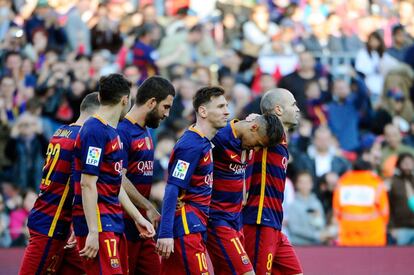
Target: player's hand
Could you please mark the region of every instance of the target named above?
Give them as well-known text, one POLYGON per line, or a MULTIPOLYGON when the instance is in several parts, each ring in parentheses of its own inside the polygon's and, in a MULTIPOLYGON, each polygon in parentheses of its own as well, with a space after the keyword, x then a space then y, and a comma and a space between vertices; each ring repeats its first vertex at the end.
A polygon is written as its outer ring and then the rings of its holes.
POLYGON ((72 231, 70 236, 68 240, 67 239, 67 243, 64 248, 65 249, 70 249, 76 246, 77 243, 76 238, 74 234, 74 231, 72 231))
POLYGON ((81 257, 84 257, 88 259, 92 259, 95 258, 98 252, 99 248, 99 236, 98 232, 89 232, 86 239, 85 246, 80 252, 79 251, 81 257))
POLYGON ((146 215, 152 224, 155 230, 157 229, 160 221, 161 216, 159 212, 154 208, 156 207, 151 207, 150 209, 146 211, 146 215))
POLYGON ((155 235, 155 231, 154 228, 151 223, 141 216, 138 220, 135 221, 136 226, 138 230, 140 233, 140 237, 145 238, 151 238, 155 235))
POLYGON ((171 253, 174 253, 174 239, 172 238, 160 238, 162 239, 158 239, 156 246, 156 252, 161 256, 166 259, 168 259, 169 258, 171 253))
POLYGON ((250 114, 244 119, 248 122, 251 122, 255 120, 255 119, 261 115, 254 113, 250 114))

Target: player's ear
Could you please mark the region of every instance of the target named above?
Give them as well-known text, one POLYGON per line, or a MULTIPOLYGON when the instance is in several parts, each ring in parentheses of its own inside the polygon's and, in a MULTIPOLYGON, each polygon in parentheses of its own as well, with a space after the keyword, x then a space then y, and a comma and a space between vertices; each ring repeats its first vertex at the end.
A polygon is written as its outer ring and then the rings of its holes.
POLYGON ((148 100, 147 100, 146 104, 148 108, 152 110, 153 109, 154 109, 157 104, 156 98, 154 97, 152 98, 151 98, 148 100))
POLYGON ((283 113, 283 109, 280 105, 276 105, 274 109, 276 115, 281 116, 283 113))
POLYGON ((207 110, 206 106, 202 105, 200 107, 199 105, 198 112, 199 116, 203 118, 206 118, 207 116, 207 110))
POLYGON ((130 96, 126 95, 124 96, 123 96, 121 100, 123 106, 124 105, 125 106, 129 104, 129 97, 130 96))
POLYGON ((250 131, 255 132, 257 132, 258 131, 260 127, 259 124, 255 123, 252 123, 251 128, 250 126, 250 131))

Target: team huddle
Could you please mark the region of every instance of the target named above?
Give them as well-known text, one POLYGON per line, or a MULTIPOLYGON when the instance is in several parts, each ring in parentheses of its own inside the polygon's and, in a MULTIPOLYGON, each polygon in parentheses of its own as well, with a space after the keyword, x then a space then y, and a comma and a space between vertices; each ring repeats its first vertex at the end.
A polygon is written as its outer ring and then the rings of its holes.
POLYGON ((30 238, 19 274, 213 274, 236 274, 302 274, 302 269, 291 245, 281 230, 283 215, 282 205, 287 166, 289 157, 285 132, 298 123, 299 111, 292 93, 283 89, 270 90, 262 97, 260 105, 263 115, 250 115, 245 121, 228 120, 229 112, 223 88, 213 86, 200 88, 192 100, 197 122, 185 131, 176 144, 171 154, 161 216, 149 200, 153 175, 154 145, 148 128, 157 128, 162 120, 168 116, 175 96, 175 89, 168 80, 157 76, 147 78, 139 88, 132 109, 130 95, 131 83, 121 74, 113 74, 100 78, 99 91, 86 96, 80 105, 81 115, 74 124, 63 126, 55 132, 48 146, 39 196, 28 218, 30 238), (211 260, 212 266, 207 264, 207 254, 211 260))

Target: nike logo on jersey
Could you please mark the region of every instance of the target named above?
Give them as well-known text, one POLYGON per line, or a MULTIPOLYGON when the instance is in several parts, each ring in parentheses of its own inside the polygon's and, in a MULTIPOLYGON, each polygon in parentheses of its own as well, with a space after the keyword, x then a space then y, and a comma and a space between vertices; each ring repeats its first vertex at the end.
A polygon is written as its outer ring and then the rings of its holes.
POLYGON ((142 142, 137 145, 139 150, 140 149, 143 147, 144 143, 145 142, 142 142))
POLYGON ((208 154, 205 158, 204 156, 204 162, 207 162, 210 156, 208 154))
POLYGON ((233 159, 237 157, 237 154, 233 155, 232 153, 231 158, 232 159, 233 159))

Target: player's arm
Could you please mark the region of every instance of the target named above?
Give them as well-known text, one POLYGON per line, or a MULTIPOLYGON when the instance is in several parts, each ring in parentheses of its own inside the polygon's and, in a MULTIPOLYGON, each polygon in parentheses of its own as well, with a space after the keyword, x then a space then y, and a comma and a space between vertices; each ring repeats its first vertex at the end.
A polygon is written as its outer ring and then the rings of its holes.
POLYGON ((104 150, 106 144, 107 138, 101 134, 94 128, 83 127, 79 134, 80 146, 81 176, 80 181, 83 211, 84 213, 88 228, 88 233, 84 247, 80 252, 80 256, 88 258, 94 258, 99 250, 99 238, 98 217, 97 213, 98 207, 98 199, 97 182, 99 177, 101 164, 103 160, 104 150))
POLYGON ((148 218, 151 222, 155 229, 157 229, 160 219, 160 214, 149 200, 146 199, 134 186, 131 182, 126 176, 126 169, 123 169, 122 183, 122 187, 123 187, 126 193, 134 205, 135 205, 139 208, 144 209, 148 218))
POLYGON ((85 216, 88 228, 88 233, 84 248, 80 252, 81 257, 91 258, 95 257, 99 249, 99 236, 97 214, 97 202, 98 196, 97 192, 96 183, 98 179, 98 176, 85 174, 81 174, 80 187, 81 185, 82 199, 83 209, 85 216))
POLYGON ((139 208, 144 209, 148 218, 156 230, 158 226, 160 218, 160 215, 151 202, 146 199, 135 187, 132 183, 126 176, 128 167, 129 157, 129 153, 131 150, 131 138, 130 134, 128 130, 121 126, 118 129, 118 133, 120 137, 121 141, 123 145, 122 147, 123 151, 123 165, 122 186, 129 197, 133 204, 139 208))
POLYGON ((174 253, 174 246, 173 231, 174 219, 177 200, 180 188, 185 190, 189 188, 191 178, 200 160, 202 151, 198 148, 176 148, 175 149, 172 155, 173 160, 169 169, 169 174, 163 202, 162 213, 158 238, 156 248, 157 253, 167 259, 173 251, 174 253))
POLYGON ((134 205, 129 198, 123 187, 121 186, 120 192, 118 196, 118 197, 123 208, 126 212, 134 221, 140 233, 140 236, 146 238, 150 238, 154 236, 155 235, 155 231, 153 225, 145 219, 134 205))

